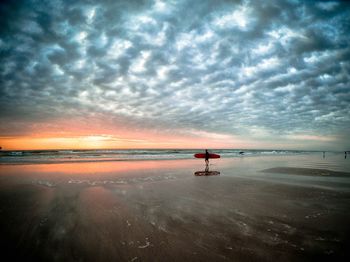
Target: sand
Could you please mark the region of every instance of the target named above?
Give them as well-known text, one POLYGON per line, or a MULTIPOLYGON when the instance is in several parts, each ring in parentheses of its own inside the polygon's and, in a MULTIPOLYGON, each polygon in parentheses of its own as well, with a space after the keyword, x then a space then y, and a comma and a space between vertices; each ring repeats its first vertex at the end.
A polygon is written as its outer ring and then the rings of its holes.
POLYGON ((350 173, 348 172, 344 172, 334 171, 326 169, 303 168, 288 167, 278 167, 274 168, 271 168, 262 170, 261 172, 268 173, 290 174, 296 175, 313 176, 321 176, 340 177, 350 177, 350 173))
MULTIPOLYGON (((274 261, 312 261, 320 259, 344 261, 349 258, 350 198, 349 183, 342 187, 323 188, 315 182, 298 185, 273 179, 260 171, 280 166, 280 162, 252 158, 248 160, 222 160, 212 163, 211 169, 221 174, 213 176, 195 176, 194 172, 203 170, 203 165, 197 161, 187 160, 165 161, 145 161, 97 163, 34 165, 12 165, 0 166, 0 217, 2 255, 14 259, 42 261, 274 261), (256 172, 246 169, 254 163, 256 172)), ((305 175, 318 172, 309 168, 303 170, 305 175)), ((293 175, 301 170, 293 170, 293 175)))

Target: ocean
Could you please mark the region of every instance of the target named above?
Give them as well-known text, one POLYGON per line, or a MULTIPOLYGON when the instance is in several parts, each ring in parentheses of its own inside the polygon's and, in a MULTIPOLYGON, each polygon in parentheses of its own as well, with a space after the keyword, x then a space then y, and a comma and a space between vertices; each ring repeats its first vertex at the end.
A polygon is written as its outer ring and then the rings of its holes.
MULTIPOLYGON (((92 150, 32 150, 0 151, 0 164, 10 164, 41 163, 56 163, 79 162, 117 161, 140 160, 166 160, 187 159, 191 159, 195 153, 200 153, 204 151, 200 149, 132 149, 128 150, 122 149, 96 149, 92 150)), ((238 149, 214 149, 209 151, 221 155, 222 158, 249 157, 253 156, 276 155, 283 155, 322 154, 322 152, 310 151, 282 150, 264 150, 256 149, 252 150, 238 149)), ((330 154, 335 154, 334 152, 330 154)))

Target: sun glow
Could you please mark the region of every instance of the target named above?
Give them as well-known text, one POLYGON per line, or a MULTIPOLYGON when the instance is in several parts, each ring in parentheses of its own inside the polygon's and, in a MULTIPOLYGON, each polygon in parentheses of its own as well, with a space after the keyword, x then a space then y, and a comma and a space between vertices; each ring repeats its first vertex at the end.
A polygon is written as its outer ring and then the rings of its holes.
POLYGON ((177 134, 166 133, 162 134, 151 133, 146 131, 125 133, 117 135, 105 134, 81 135, 52 135, 39 134, 16 137, 0 137, 0 144, 4 150, 24 150, 47 149, 111 149, 113 148, 118 149, 163 148, 224 148, 242 145, 240 141, 228 135, 224 135, 200 131, 196 132, 191 129, 186 131, 181 131, 177 134))
POLYGON ((61 137, 18 137, 14 138, 10 137, 1 139, 1 144, 4 149, 10 149, 14 150, 19 149, 23 150, 38 149, 90 149, 113 148, 135 148, 136 144, 142 147, 149 145, 148 140, 138 139, 126 139, 115 137, 108 135, 93 135, 89 136, 61 137))

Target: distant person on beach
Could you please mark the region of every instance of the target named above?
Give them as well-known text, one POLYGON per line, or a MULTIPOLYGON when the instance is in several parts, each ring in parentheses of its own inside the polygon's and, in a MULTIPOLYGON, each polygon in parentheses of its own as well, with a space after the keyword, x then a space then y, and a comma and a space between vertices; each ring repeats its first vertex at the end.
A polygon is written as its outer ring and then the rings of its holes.
POLYGON ((325 151, 323 151, 323 158, 325 158, 325 151))

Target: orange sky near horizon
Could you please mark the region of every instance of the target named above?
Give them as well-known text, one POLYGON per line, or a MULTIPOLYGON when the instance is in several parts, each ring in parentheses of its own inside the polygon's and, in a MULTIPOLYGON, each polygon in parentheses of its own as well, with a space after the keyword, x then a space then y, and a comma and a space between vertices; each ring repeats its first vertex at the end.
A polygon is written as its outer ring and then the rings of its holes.
POLYGON ((17 127, 18 134, 12 134, 4 131, 0 136, 0 147, 4 150, 39 150, 72 149, 166 149, 189 149, 193 148, 204 149, 222 148, 251 149, 321 149, 317 144, 324 143, 323 149, 328 149, 337 141, 337 137, 332 137, 302 134, 277 137, 273 139, 267 139, 270 134, 257 130, 251 129, 254 135, 248 134, 235 135, 216 132, 205 131, 205 128, 198 130, 186 128, 143 128, 134 123, 129 123, 125 121, 116 122, 103 116, 101 117, 89 117, 53 120, 49 122, 26 123, 17 127))
POLYGON ((22 132, 17 135, 4 134, 0 135, 0 145, 3 150, 30 150, 69 149, 139 149, 146 148, 150 149, 155 148, 213 148, 246 148, 252 143, 234 136, 226 134, 209 132, 201 130, 187 129, 181 128, 177 129, 169 128, 142 128, 123 121, 116 123, 107 118, 103 117, 89 117, 69 119, 63 119, 47 122, 31 123, 20 126, 22 132))
POLYGON ((82 118, 76 118, 55 120, 48 122, 25 123, 16 127, 18 134, 12 134, 9 132, 3 132, 0 135, 0 147, 4 150, 39 150, 72 149, 168 149, 189 149, 193 148, 204 149, 222 148, 253 149, 328 149, 337 143, 337 137, 331 136, 322 136, 306 134, 293 135, 270 138, 270 134, 261 130, 251 129, 252 134, 246 134, 234 135, 225 133, 205 131, 205 127, 201 130, 186 128, 173 128, 169 127, 157 128, 143 128, 134 123, 127 123, 127 121, 115 122, 105 117, 86 117, 82 118), (320 143, 323 147, 319 147, 320 143))
POLYGON ((3 150, 16 150, 57 149, 120 149, 131 149, 154 148, 224 148, 241 147, 244 145, 235 141, 231 141, 220 138, 210 138, 200 135, 197 137, 171 136, 160 136, 156 137, 150 135, 133 139, 125 137, 108 135, 92 135, 70 136, 63 137, 55 136, 42 136, 34 135, 36 136, 4 137, 0 138, 0 145, 3 150))

